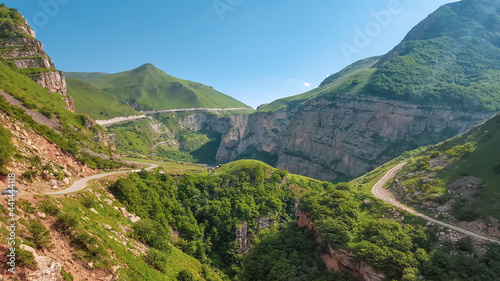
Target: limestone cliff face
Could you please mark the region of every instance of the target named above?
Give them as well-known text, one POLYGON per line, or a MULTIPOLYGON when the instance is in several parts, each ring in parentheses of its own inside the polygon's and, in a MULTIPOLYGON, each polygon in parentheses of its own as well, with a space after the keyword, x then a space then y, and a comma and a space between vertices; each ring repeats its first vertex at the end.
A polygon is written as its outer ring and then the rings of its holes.
POLYGON ((227 123, 230 127, 223 133, 222 142, 217 154, 217 161, 225 162, 243 158, 253 151, 253 155, 268 155, 274 161, 276 166, 294 173, 326 180, 345 180, 361 175, 398 156, 405 151, 440 142, 468 130, 492 116, 492 112, 478 112, 453 109, 449 107, 436 105, 426 106, 368 96, 344 94, 328 99, 316 99, 297 106, 268 113, 258 112, 248 116, 231 116, 227 123))
POLYGON ((22 69, 31 68, 38 69, 38 71, 28 74, 30 78, 41 86, 47 88, 52 92, 61 94, 67 105, 67 109, 75 113, 74 102, 67 92, 67 88, 65 78, 62 72, 55 69, 55 66, 52 60, 45 52, 43 48, 43 44, 39 41, 35 39, 35 33, 26 22, 17 28, 27 36, 20 36, 12 38, 8 40, 0 41, 0 54, 6 59, 14 63, 17 67, 22 69))

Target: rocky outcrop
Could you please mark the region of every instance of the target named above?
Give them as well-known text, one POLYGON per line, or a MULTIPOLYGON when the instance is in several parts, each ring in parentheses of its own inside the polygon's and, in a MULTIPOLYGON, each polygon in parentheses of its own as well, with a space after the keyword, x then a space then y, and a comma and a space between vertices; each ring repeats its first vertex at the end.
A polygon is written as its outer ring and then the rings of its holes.
POLYGON ((61 263, 49 257, 45 256, 41 256, 36 253, 35 249, 26 245, 20 245, 20 248, 24 250, 32 253, 37 264, 37 268, 35 271, 28 275, 26 280, 33 281, 63 281, 65 280, 60 273, 62 268, 61 263))
MULTIPOLYGON (((345 250, 332 248, 325 240, 318 236, 316 240, 318 247, 319 255, 325 264, 328 270, 346 272, 361 281, 381 281, 385 279, 385 275, 377 272, 374 268, 365 262, 358 259, 356 255, 345 250)), ((306 213, 299 211, 297 213, 297 224, 301 227, 305 228, 309 231, 317 231, 313 223, 306 213)))
POLYGON ((237 244, 239 245, 239 253, 244 254, 248 253, 252 243, 253 238, 262 230, 266 229, 274 225, 274 221, 270 220, 271 216, 270 215, 255 219, 256 227, 255 231, 248 231, 248 221, 240 221, 236 226, 235 235, 237 244))
POLYGON ((257 112, 248 116, 230 116, 230 122, 225 122, 230 127, 224 131, 221 144, 217 154, 217 161, 226 162, 250 156, 256 158, 267 157, 269 162, 279 168, 288 170, 289 172, 326 180, 346 180, 363 174, 409 150, 426 145, 438 143, 468 130, 492 116, 492 112, 484 112, 452 109, 451 107, 436 105, 421 105, 361 95, 342 94, 329 99, 318 99, 273 112, 257 112))
POLYGON ((25 69, 30 68, 34 69, 28 76, 41 86, 47 88, 53 93, 58 93, 62 95, 68 110, 75 112, 74 104, 72 98, 67 92, 67 88, 64 75, 61 71, 57 71, 51 58, 45 52, 43 48, 43 44, 39 41, 35 39, 35 33, 25 20, 25 23, 18 27, 18 30, 25 34, 24 35, 0 41, 0 54, 6 59, 14 63, 19 68, 25 69))
POLYGON ((248 237, 248 230, 247 228, 248 226, 246 221, 240 221, 236 227, 235 235, 236 237, 236 241, 239 246, 239 254, 243 254, 247 253, 250 248, 250 241, 248 237))

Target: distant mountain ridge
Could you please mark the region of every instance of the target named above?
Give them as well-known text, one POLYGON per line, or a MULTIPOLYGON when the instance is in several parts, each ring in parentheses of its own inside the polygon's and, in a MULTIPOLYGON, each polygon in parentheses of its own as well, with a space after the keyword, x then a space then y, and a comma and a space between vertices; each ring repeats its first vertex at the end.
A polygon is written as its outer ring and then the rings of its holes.
POLYGON ((184 108, 196 108, 200 107, 211 108, 252 108, 247 105, 229 96, 219 92, 210 87, 200 83, 176 78, 167 74, 153 65, 148 63, 134 69, 114 74, 96 73, 77 73, 67 72, 68 77, 76 77, 84 80, 101 90, 111 94, 128 103, 136 110, 143 111, 162 110, 184 108))
POLYGON ((442 6, 412 29, 402 42, 386 55, 358 61, 324 80, 318 88, 302 94, 277 100, 260 108, 257 112, 235 123, 236 128, 224 135, 216 159, 222 162, 243 158, 257 158, 292 172, 312 177, 337 181, 351 179, 364 173, 408 150, 442 141, 464 132, 487 119, 500 110, 500 0, 464 0, 442 6))

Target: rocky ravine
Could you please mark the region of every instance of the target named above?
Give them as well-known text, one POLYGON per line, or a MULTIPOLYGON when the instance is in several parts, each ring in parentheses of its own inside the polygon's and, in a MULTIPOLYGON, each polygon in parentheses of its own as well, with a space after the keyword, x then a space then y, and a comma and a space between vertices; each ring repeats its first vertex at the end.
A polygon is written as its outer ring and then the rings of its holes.
POLYGON ((436 105, 426 106, 368 96, 344 94, 331 99, 320 99, 272 112, 257 112, 250 115, 234 115, 218 119, 197 112, 179 120, 183 127, 196 131, 205 128, 222 134, 222 140, 216 156, 217 162, 227 162, 247 157, 267 160, 277 167, 294 173, 325 180, 347 180, 361 175, 398 156, 405 151, 411 150, 421 146, 438 143, 468 130, 492 116, 493 112, 479 112, 453 109, 449 107, 436 105))
POLYGON ((67 109, 75 113, 75 109, 73 101, 71 97, 68 93, 64 74, 60 71, 55 70, 55 66, 52 60, 45 52, 43 48, 43 44, 39 41, 35 39, 35 33, 26 21, 23 25, 19 26, 19 30, 25 34, 25 36, 18 36, 4 41, 0 41, 0 55, 12 62, 19 68, 33 68, 41 70, 27 75, 40 86, 47 88, 52 92, 61 94, 67 105, 67 109))

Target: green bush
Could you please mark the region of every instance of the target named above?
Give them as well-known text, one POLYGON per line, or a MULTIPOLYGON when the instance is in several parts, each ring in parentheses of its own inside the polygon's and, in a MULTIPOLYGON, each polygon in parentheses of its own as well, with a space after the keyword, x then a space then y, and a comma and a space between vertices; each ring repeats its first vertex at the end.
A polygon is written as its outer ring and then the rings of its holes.
POLYGON ((60 213, 55 223, 56 228, 60 231, 64 233, 70 233, 78 224, 78 217, 76 214, 72 213, 60 213))
POLYGON ((446 151, 447 156, 451 158, 458 157, 463 157, 467 156, 475 150, 475 148, 473 144, 471 143, 467 143, 465 144, 460 146, 456 146, 446 151))
POLYGON ((195 281, 195 278, 191 272, 186 270, 181 270, 178 274, 177 279, 180 281, 195 281))
POLYGON ((51 242, 52 238, 50 234, 50 231, 45 227, 41 221, 37 220, 36 221, 32 221, 27 227, 28 230, 30 234, 29 240, 35 244, 37 249, 48 248, 52 248, 51 242))
POLYGON ((81 198, 80 201, 82 204, 84 206, 88 208, 92 208, 96 206, 97 204, 97 197, 93 196, 95 195, 88 194, 87 195, 81 198))
POLYGON ((165 253, 161 251, 154 248, 150 248, 147 253, 145 258, 148 263, 158 270, 163 273, 167 272, 168 269, 166 265, 168 261, 168 255, 165 253))
POLYGON ((16 266, 22 267, 26 267, 30 269, 34 270, 37 268, 37 264, 35 260, 34 256, 31 252, 23 250, 18 247, 15 248, 16 258, 16 266))
POLYGON ((0 125, 0 167, 1 167, 10 161, 14 151, 14 146, 12 145, 11 138, 12 137, 11 133, 0 125))
POLYGON ((37 171, 26 171, 20 176, 24 179, 30 181, 28 182, 33 182, 34 178, 36 178, 36 177, 38 173, 37 171))
POLYGON ((44 200, 38 208, 43 212, 50 215, 55 216, 59 214, 60 210, 59 208, 53 201, 49 200, 44 200))
POLYGON ((64 268, 61 268, 61 272, 60 272, 65 281, 73 281, 74 279, 74 278, 71 273, 65 271, 64 268))
POLYGON ((136 223, 132 226, 135 236, 141 241, 148 244, 150 246, 162 251, 167 252, 171 250, 171 243, 170 245, 171 238, 166 228, 158 222, 150 219, 142 219, 136 223))

